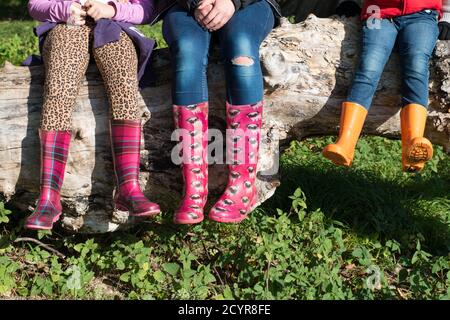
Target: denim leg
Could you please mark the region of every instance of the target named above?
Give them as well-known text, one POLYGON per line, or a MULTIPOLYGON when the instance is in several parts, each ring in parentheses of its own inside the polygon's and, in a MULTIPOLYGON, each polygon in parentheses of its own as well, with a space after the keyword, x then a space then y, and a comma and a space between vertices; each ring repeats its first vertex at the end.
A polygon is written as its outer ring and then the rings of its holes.
POLYGON ((274 27, 275 19, 272 9, 266 1, 260 1, 236 12, 230 20, 224 27, 217 31, 223 58, 225 59, 226 76, 227 84, 227 100, 230 104, 239 105, 253 104, 262 100, 263 96, 263 79, 259 56, 259 48, 262 42, 274 27))
POLYGON ((372 101, 385 66, 390 56, 395 45, 398 33, 396 25, 388 19, 381 19, 378 27, 370 27, 364 24, 362 32, 362 48, 360 60, 348 96, 347 101, 356 103, 368 109, 370 108, 372 101))
POLYGON ((174 104, 179 105, 188 105, 200 103, 208 100, 208 93, 206 72, 208 61, 208 55, 211 36, 209 32, 203 29, 196 21, 192 15, 177 5, 166 14, 163 23, 163 35, 170 49, 172 60, 173 75, 172 82, 172 99, 174 104))
POLYGON ((438 33, 437 13, 434 11, 423 11, 418 13, 404 17, 401 21, 400 29, 398 39, 398 48, 402 70, 402 105, 413 104, 419 104, 427 108, 429 96, 429 62, 437 41, 438 33))

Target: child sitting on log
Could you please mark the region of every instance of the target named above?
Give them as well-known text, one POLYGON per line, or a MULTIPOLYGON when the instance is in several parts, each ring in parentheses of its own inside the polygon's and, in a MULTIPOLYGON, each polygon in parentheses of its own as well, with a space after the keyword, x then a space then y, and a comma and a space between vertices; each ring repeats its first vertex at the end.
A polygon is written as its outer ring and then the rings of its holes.
POLYGON ((342 106, 339 137, 337 143, 328 145, 323 151, 323 155, 337 165, 351 166, 354 156, 354 151, 374 95, 384 68, 394 48, 398 49, 402 77, 401 104, 402 108, 401 112, 402 162, 403 170, 407 172, 420 172, 424 167, 425 163, 433 157, 433 148, 431 142, 424 137, 429 95, 428 89, 429 81, 429 61, 435 47, 439 34, 441 39, 447 39, 448 22, 448 12, 450 8, 450 0, 365 0, 362 12, 363 25, 362 36, 362 48, 360 60, 347 99, 342 106), (441 22, 438 28, 438 21, 441 17, 441 22))
POLYGON ((102 1, 86 0, 82 4, 78 1, 48 0, 30 0, 28 4, 30 15, 35 19, 44 23, 35 30, 40 39, 41 50, 46 72, 45 77, 42 114, 39 133, 41 144, 41 167, 40 196, 35 210, 26 222, 25 227, 31 229, 51 229, 62 213, 60 197, 71 138, 72 122, 72 113, 81 83, 92 54, 105 83, 107 93, 112 111, 112 119, 110 124, 112 151, 117 184, 114 200, 115 210, 127 212, 131 216, 152 216, 160 212, 159 206, 149 201, 141 191, 138 180, 140 163, 141 127, 141 115, 138 108, 138 78, 142 73, 153 49, 154 41, 144 37, 135 29, 134 25, 150 22, 154 7, 152 0, 102 1))
MULTIPOLYGON (((229 171, 227 188, 209 212, 209 219, 217 222, 228 223, 238 223, 245 219, 258 203, 257 199, 256 180, 263 111, 263 77, 259 57, 259 49, 262 42, 272 30, 280 15, 278 4, 275 0, 184 0, 178 2, 165 15, 163 21, 163 34, 171 52, 173 72, 172 82, 172 97, 175 127, 185 134, 181 136, 182 144, 182 171, 185 185, 183 198, 174 216, 174 222, 178 224, 195 224, 204 221, 204 210, 208 195, 208 111, 209 107, 207 77, 208 54, 211 43, 217 43, 221 49, 226 77, 226 101, 227 128, 226 149, 229 171)), ((169 4, 175 0, 164 0, 169 4)))

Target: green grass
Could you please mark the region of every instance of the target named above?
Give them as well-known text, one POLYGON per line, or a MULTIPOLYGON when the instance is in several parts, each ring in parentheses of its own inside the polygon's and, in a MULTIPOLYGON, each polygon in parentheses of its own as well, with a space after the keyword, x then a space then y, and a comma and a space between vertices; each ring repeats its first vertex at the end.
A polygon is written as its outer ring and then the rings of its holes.
MULTIPOLYGON (((33 29, 38 23, 34 21, 30 21, 26 20, 22 21, 16 21, 11 20, 7 21, 0 21, 0 66, 4 65, 5 61, 8 61, 18 66, 23 61, 31 54, 39 54, 38 43, 38 38, 33 34, 33 29)), ((138 27, 146 36, 156 40, 159 48, 167 47, 161 33, 161 23, 159 23, 154 26, 140 26, 138 27)))
MULTIPOLYGON (((52 298, 56 299, 75 298, 161 299, 166 298, 233 299, 450 299, 450 159, 440 148, 436 148, 436 155, 421 174, 411 175, 401 172, 400 142, 371 136, 360 139, 353 168, 337 168, 320 156, 320 150, 334 138, 324 137, 294 141, 281 157, 282 184, 273 198, 259 208, 242 225, 221 225, 207 221, 195 227, 176 227, 171 222, 171 213, 167 213, 130 231, 92 237, 66 234, 58 228, 51 234, 25 232, 22 227, 26 213, 7 211, 0 202, 0 297, 52 298), (35 237, 65 255, 61 258, 47 249, 28 241, 17 241, 28 236, 35 237)), ((37 53, 37 39, 32 35, 33 21, 2 21, 0 25, 0 65, 6 60, 19 64, 29 53, 37 53)), ((157 39, 161 47, 165 45, 158 27, 142 27, 143 32, 157 39)), ((24 13, 18 4, 11 12, 24 13)), ((5 14, 0 19, 11 18, 5 14)), ((9 1, 10 5, 21 1, 9 1)))
POLYGON ((38 41, 33 32, 33 28, 38 24, 33 21, 0 21, 0 67, 7 61, 8 61, 18 66, 28 56, 34 53, 38 54, 38 41))
MULTIPOLYGON (((308 206, 313 210, 321 210, 330 218, 338 220, 351 226, 353 231, 360 236, 375 236, 382 239, 394 239, 406 246, 411 239, 418 237, 427 248, 437 254, 447 254, 450 250, 450 162, 448 156, 439 147, 432 161, 428 163, 426 168, 419 176, 401 172, 401 147, 400 142, 376 137, 362 139, 359 143, 353 167, 350 169, 334 166, 317 153, 334 140, 327 138, 308 140, 303 143, 294 142, 291 147, 282 158, 285 178, 285 182, 278 192, 282 194, 291 194, 299 185, 306 194, 308 206)), ((287 210, 289 205, 276 196, 270 205, 287 210)))

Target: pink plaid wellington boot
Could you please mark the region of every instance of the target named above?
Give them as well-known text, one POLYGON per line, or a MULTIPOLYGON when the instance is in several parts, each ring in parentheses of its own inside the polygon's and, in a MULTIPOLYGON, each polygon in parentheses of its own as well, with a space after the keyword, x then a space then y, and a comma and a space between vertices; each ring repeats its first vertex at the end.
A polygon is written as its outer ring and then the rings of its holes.
POLYGON ((173 106, 174 118, 175 125, 177 129, 181 129, 180 133, 182 138, 182 165, 181 165, 184 182, 184 187, 183 198, 178 209, 175 213, 174 218, 174 223, 179 224, 193 224, 200 223, 204 218, 204 207, 207 201, 208 189, 208 156, 207 152, 208 148, 208 103, 200 103, 200 104, 185 106, 173 106))
POLYGON ((158 204, 149 201, 144 195, 139 184, 140 158, 141 132, 141 125, 140 120, 112 120, 110 129, 111 133, 111 141, 114 165, 117 183, 117 187, 115 191, 114 199, 115 211, 127 212, 129 216, 146 217, 154 216, 160 213, 160 208, 158 204))
POLYGON ((253 210, 257 200, 257 193, 255 185, 262 120, 263 104, 260 102, 253 105, 234 106, 227 103, 227 158, 229 170, 228 184, 224 193, 210 211, 209 218, 214 221, 226 223, 235 223, 240 222, 247 217, 248 213, 253 210))
POLYGON ((60 199, 60 192, 63 182, 65 169, 71 137, 71 131, 51 131, 39 130, 41 150, 40 195, 36 208, 32 214, 28 217, 25 224, 25 228, 37 230, 48 230, 52 229, 54 223, 59 220, 62 210, 60 199))

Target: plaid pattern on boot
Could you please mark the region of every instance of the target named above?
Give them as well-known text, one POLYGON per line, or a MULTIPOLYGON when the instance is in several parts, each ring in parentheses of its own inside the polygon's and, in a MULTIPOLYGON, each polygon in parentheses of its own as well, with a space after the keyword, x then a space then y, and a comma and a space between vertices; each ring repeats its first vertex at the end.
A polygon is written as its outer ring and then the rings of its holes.
POLYGON ((117 187, 114 199, 115 206, 115 210, 128 212, 129 216, 153 216, 161 212, 157 204, 149 201, 144 195, 139 185, 140 156, 141 134, 141 127, 140 120, 111 120, 111 141, 115 171, 117 182, 117 187))
POLYGON ((54 222, 58 221, 62 211, 60 200, 60 192, 64 178, 64 173, 67 160, 71 136, 71 131, 51 131, 39 130, 41 145, 41 163, 40 194, 36 208, 32 215, 29 216, 26 222, 25 227, 29 229, 42 230, 51 230, 54 222))

